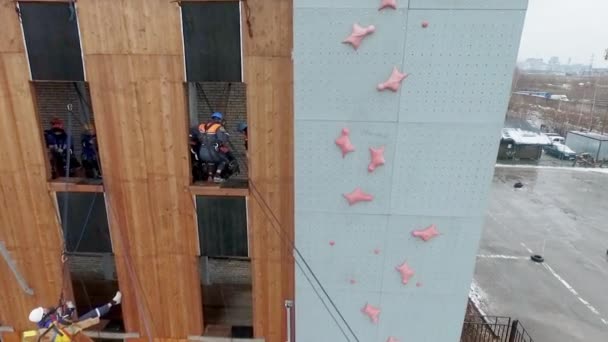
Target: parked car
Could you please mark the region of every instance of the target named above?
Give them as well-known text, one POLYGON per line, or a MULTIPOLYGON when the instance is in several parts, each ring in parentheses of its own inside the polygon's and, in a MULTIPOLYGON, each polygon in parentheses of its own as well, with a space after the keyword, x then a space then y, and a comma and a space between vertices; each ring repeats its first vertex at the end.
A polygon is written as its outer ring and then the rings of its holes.
POLYGON ((567 146, 563 144, 558 142, 554 142, 553 144, 545 147, 545 151, 546 153, 562 160, 572 160, 576 159, 576 153, 567 146))
POLYGON ((556 133, 545 133, 546 136, 550 139, 551 143, 551 144, 558 143, 564 144, 565 142, 565 138, 556 133))

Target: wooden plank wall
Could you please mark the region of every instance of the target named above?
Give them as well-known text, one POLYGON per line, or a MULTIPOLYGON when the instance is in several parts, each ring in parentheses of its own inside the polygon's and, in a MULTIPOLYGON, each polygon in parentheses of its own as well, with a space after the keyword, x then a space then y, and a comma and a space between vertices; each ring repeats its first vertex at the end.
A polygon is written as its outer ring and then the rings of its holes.
POLYGON ((189 193, 190 169, 187 139, 187 121, 184 82, 183 55, 179 8, 176 3, 166 0, 79 0, 77 6, 87 75, 96 122, 113 245, 116 256, 119 283, 126 296, 123 311, 126 330, 157 338, 185 338, 189 335, 200 335, 203 331, 203 325, 197 252, 198 248, 193 199, 189 193))
POLYGON ((244 72, 247 89, 247 110, 249 131, 250 195, 248 203, 253 277, 254 331, 256 337, 264 337, 267 342, 282 342, 287 340, 284 300, 294 299, 294 264, 291 248, 285 239, 294 240, 294 194, 293 127, 294 123, 293 100, 293 64, 291 58, 293 42, 293 0, 247 0, 242 3, 243 22, 244 72), (282 229, 283 240, 275 229, 282 229))
MULTIPOLYGON (((29 83, 29 71, 19 22, 13 0, 0 0, 0 31, 2 35, 0 42, 0 219, 0 241, 4 242, 19 270, 28 284, 35 292, 34 296, 30 296, 23 292, 4 260, 0 257, 0 325, 10 325, 17 331, 31 328, 28 318, 29 310, 38 305, 57 305, 62 284, 62 270, 61 263, 62 241, 61 230, 53 198, 47 187, 47 172, 42 135, 36 114, 32 88, 29 83)), ((65 280, 67 297, 71 297, 71 282, 68 274, 65 280)), ((9 336, 4 335, 7 340, 18 339, 18 335, 9 336)))

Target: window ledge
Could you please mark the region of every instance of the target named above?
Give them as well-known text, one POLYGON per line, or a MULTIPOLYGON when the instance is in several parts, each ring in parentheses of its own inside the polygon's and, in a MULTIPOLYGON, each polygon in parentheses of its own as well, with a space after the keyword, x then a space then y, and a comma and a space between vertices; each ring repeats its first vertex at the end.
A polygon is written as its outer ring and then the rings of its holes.
POLYGON ((49 182, 49 190, 56 192, 84 192, 103 193, 104 189, 103 185, 100 180, 93 180, 85 178, 57 178, 49 182))
POLYGON ((190 186, 190 191, 193 195, 212 196, 244 197, 249 196, 249 191, 248 186, 244 184, 238 187, 232 186, 232 187, 228 184, 224 184, 220 185, 214 184, 204 183, 196 183, 190 186))

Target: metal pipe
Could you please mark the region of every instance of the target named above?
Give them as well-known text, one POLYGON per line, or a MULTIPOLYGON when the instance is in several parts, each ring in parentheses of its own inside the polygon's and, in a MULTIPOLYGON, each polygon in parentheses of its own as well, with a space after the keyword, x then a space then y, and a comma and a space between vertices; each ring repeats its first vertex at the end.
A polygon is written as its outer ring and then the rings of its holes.
POLYGON ((291 300, 286 300, 285 303, 286 312, 287 336, 287 342, 295 342, 295 336, 293 336, 292 325, 292 315, 293 301, 291 300))

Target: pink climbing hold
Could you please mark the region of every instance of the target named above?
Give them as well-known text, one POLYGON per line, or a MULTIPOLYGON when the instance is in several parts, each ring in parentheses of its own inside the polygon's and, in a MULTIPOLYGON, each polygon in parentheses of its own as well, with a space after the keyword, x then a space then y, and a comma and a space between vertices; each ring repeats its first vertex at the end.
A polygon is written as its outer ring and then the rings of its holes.
POLYGON ((416 287, 422 287, 423 284, 421 282, 417 282, 416 285, 416 287))
POLYGON ((376 148, 370 148, 371 156, 371 161, 369 165, 368 166, 368 170, 371 174, 376 168, 385 164, 384 153, 385 149, 383 145, 382 147, 376 148))
POLYGON ((423 21, 421 24, 422 28, 427 28, 429 26, 429 22, 427 21, 423 21))
POLYGON ((329 245, 332 246, 336 245, 335 244, 335 241, 331 240, 333 241, 329 241, 329 245))
POLYGON ((381 250, 377 248, 376 249, 375 248, 373 252, 375 255, 379 255, 381 251, 379 251, 381 250))
POLYGON ((373 323, 377 323, 379 319, 379 316, 381 311, 380 309, 368 304, 366 304, 361 310, 364 314, 368 316, 373 323))
POLYGON ((381 4, 379 10, 381 10, 387 8, 397 9, 397 4, 396 0, 381 0, 381 4))
POLYGON ((394 92, 398 91, 402 81, 409 76, 408 75, 407 73, 402 73, 395 67, 394 67, 391 75, 387 81, 383 83, 380 83, 377 87, 378 90, 381 91, 388 89, 393 91, 394 92))
POLYGON ((368 35, 372 34, 375 30, 375 26, 371 25, 366 27, 363 27, 356 23, 353 24, 352 33, 342 42, 344 43, 351 44, 356 51, 362 42, 363 39, 368 35))
POLYGON ((341 132, 341 136, 335 140, 336 145, 340 148, 342 152, 343 158, 349 153, 355 151, 355 149, 350 140, 349 135, 349 131, 347 128, 343 128, 341 132))
POLYGON ((389 337, 386 342, 400 342, 399 340, 394 337, 389 337))
POLYGON ((343 194, 343 195, 351 206, 359 202, 366 201, 371 201, 373 200, 373 196, 369 194, 363 192, 360 188, 356 188, 355 190, 348 194, 343 194))
POLYGON ((354 279, 350 279, 350 281, 349 281, 351 285, 352 285, 356 284, 356 280, 354 279))
POLYGON ((407 284, 412 276, 414 275, 414 270, 405 262, 399 266, 396 267, 396 269, 401 275, 403 284, 407 284))
POLYGON ((412 236, 417 237, 421 239, 426 242, 427 241, 441 234, 439 232, 437 229, 435 224, 433 224, 422 230, 416 230, 412 231, 412 236))

